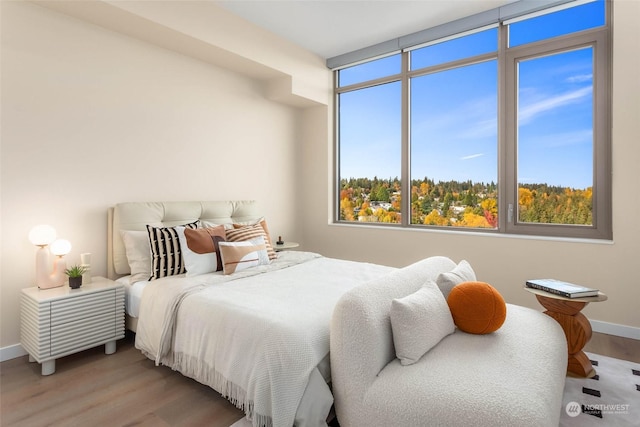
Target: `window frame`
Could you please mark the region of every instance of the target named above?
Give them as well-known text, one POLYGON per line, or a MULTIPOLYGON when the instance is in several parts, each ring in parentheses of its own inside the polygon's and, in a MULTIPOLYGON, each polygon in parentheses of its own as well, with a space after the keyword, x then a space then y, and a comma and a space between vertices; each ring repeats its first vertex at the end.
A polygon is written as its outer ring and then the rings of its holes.
POLYGON ((598 28, 534 43, 523 45, 508 49, 505 54, 505 119, 503 123, 505 144, 500 147, 505 149, 505 160, 504 176, 498 177, 505 186, 505 196, 499 198, 499 212, 503 213, 499 218, 506 233, 511 234, 536 235, 581 238, 612 239, 611 157, 610 94, 610 69, 608 32, 598 28), (560 53, 585 47, 593 47, 593 162, 592 225, 547 224, 518 222, 517 217, 518 193, 517 176, 517 61, 551 54, 560 53))
POLYGON ((503 235, 518 235, 561 238, 612 239, 611 120, 611 1, 605 0, 605 22, 604 26, 508 48, 508 25, 500 23, 498 27, 498 51, 414 70, 410 70, 410 60, 411 48, 390 53, 384 56, 401 54, 401 72, 396 74, 342 87, 339 86, 339 69, 334 71, 334 165, 333 224, 358 226, 377 226, 416 229, 428 229, 449 232, 485 233, 503 235), (497 229, 467 228, 411 224, 410 93, 410 81, 414 77, 490 60, 497 58, 498 63, 497 153, 498 215, 497 229), (593 161, 592 226, 565 224, 527 223, 517 221, 518 196, 517 169, 517 80, 516 76, 518 60, 561 52, 587 46, 593 46, 593 161), (340 165, 340 94, 398 80, 401 80, 401 166, 402 222, 395 224, 340 220, 340 194, 341 188, 340 165))

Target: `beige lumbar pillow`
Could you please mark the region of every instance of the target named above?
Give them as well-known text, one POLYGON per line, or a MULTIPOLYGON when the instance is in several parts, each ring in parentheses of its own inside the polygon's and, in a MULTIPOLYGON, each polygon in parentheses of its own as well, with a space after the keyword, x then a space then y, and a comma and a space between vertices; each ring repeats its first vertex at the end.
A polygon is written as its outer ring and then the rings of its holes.
POLYGON ((261 236, 250 240, 238 242, 219 242, 219 247, 221 254, 224 275, 232 274, 246 269, 252 267, 269 264, 270 260, 267 251, 267 247, 264 238, 261 236))

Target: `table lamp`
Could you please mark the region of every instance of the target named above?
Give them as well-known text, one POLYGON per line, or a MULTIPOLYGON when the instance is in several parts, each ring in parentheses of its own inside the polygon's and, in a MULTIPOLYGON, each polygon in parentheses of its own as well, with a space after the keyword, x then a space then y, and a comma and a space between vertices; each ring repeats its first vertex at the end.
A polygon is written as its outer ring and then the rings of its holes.
POLYGON ((36 280, 37 286, 41 289, 45 289, 62 286, 65 281, 65 275, 66 263, 63 256, 69 253, 71 249, 71 245, 69 241, 62 239, 56 239, 56 232, 54 228, 48 225, 38 225, 29 232, 29 239, 31 243, 39 247, 36 256, 36 280), (47 245, 53 254, 57 256, 54 265, 53 272, 49 274, 49 250, 47 250, 47 245))

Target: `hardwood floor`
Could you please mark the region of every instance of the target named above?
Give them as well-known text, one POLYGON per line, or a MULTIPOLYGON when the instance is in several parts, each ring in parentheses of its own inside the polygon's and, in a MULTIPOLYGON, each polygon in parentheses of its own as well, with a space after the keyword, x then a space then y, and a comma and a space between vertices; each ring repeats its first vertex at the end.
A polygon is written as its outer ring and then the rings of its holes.
POLYGON ((594 332, 590 341, 584 346, 584 351, 590 352, 619 359, 631 361, 636 363, 640 363, 640 340, 625 338, 599 333, 594 332))
MULTIPOLYGON (((244 416, 239 410, 213 390, 165 367, 158 367, 134 348, 133 337, 128 335, 125 339, 118 341, 117 353, 105 356, 103 346, 60 359, 56 362, 56 374, 44 377, 40 375, 40 365, 28 362, 27 356, 0 363, 0 425, 4 427, 77 426, 194 426, 227 427, 244 416)), ((640 363, 640 341, 595 333, 584 350, 591 352, 640 363)))
POLYGON ((164 366, 158 367, 135 348, 133 336, 128 335, 125 339, 118 341, 116 354, 106 356, 102 346, 57 360, 55 374, 44 377, 40 375, 40 364, 28 362, 27 356, 0 363, 0 425, 4 427, 75 426, 197 426, 227 427, 245 415, 215 391, 164 366))

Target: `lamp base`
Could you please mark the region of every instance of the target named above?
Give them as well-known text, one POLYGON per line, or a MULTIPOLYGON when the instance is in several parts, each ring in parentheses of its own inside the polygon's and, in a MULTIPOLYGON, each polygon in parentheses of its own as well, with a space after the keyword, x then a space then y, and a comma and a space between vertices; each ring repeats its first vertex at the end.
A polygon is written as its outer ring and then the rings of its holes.
POLYGON ((63 286, 66 280, 65 269, 66 271, 66 263, 62 256, 57 257, 54 263, 53 273, 48 274, 48 263, 49 261, 48 252, 42 245, 36 255, 36 281, 38 288, 43 289, 53 288, 63 286))

